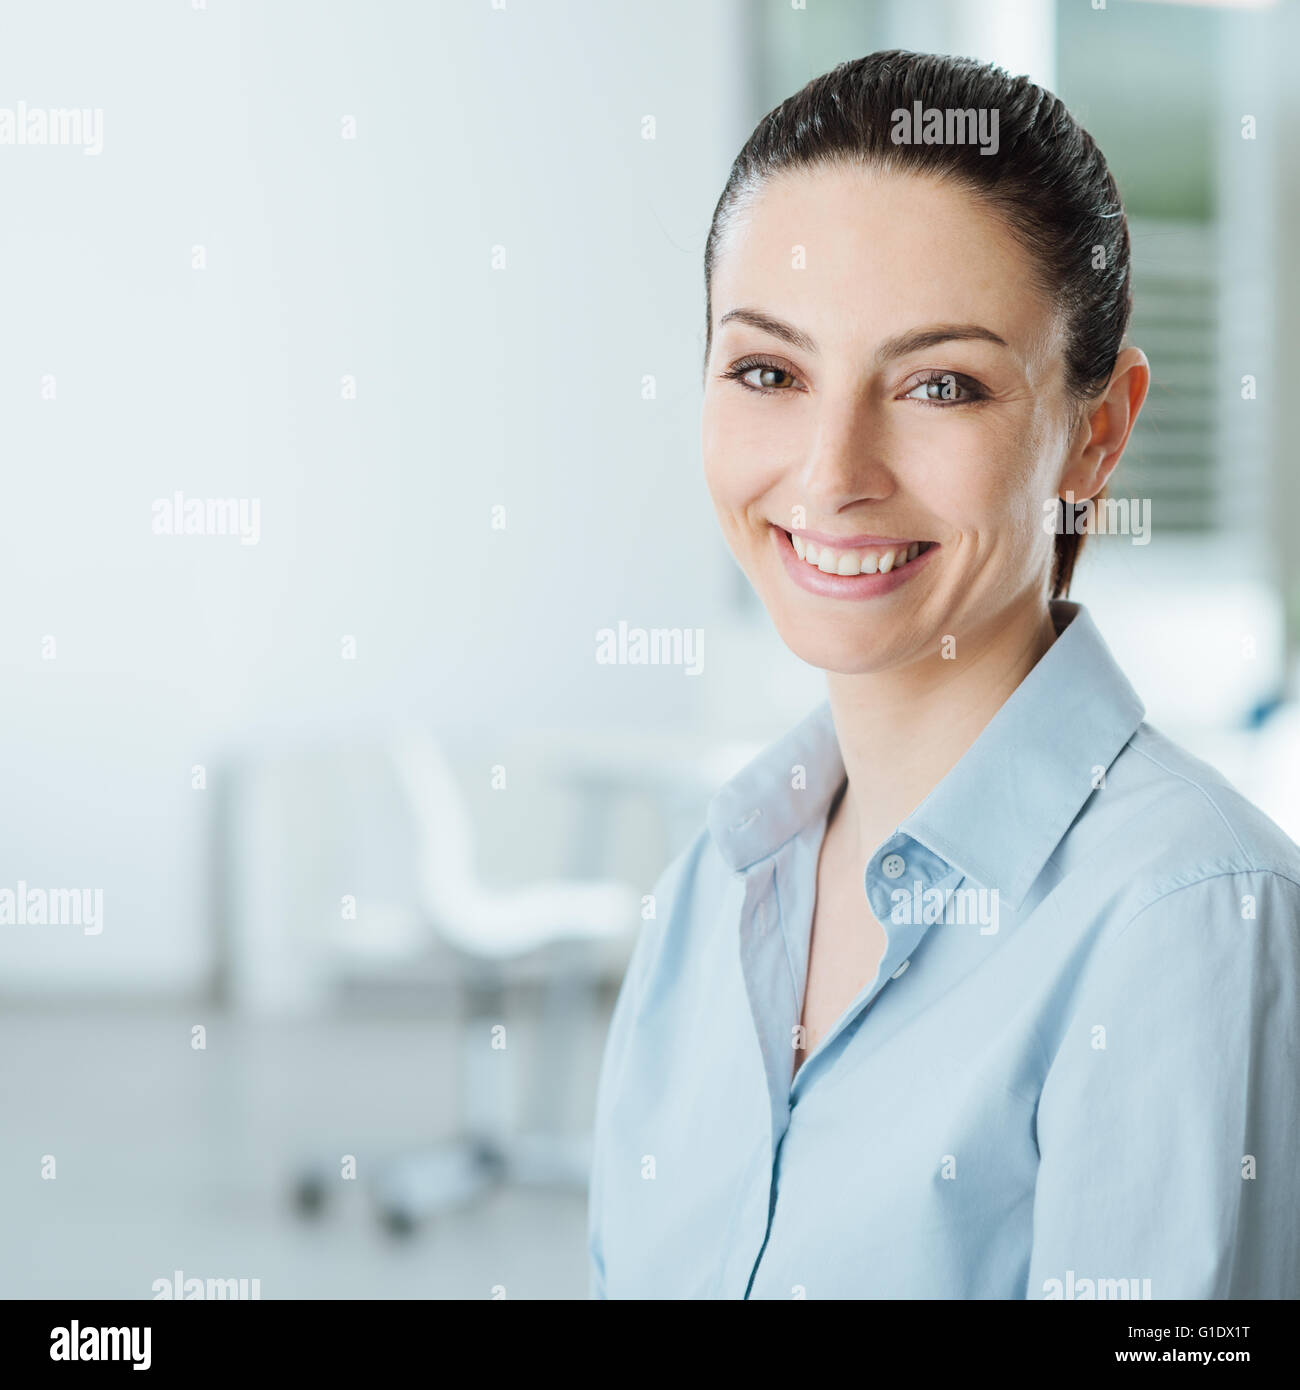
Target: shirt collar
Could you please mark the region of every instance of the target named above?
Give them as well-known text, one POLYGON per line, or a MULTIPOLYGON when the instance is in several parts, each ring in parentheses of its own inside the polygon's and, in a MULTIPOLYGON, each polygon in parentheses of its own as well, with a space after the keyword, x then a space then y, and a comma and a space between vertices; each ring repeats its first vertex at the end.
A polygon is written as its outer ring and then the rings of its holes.
MULTIPOLYGON (((1146 711, 1083 605, 1058 599, 1050 605, 1059 636, 951 770, 899 828, 975 882, 998 891, 1002 902, 1016 910, 1097 783, 1141 723, 1146 711)), ((719 791, 708 808, 707 827, 725 863, 738 872, 770 856, 800 830, 824 818, 845 776, 828 702, 823 702, 792 730, 758 756, 719 791)))

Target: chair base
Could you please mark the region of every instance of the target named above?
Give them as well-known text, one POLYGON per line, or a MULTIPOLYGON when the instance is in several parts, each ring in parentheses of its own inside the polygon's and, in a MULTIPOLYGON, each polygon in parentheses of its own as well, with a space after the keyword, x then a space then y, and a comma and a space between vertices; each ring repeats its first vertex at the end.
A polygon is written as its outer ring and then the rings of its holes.
MULTIPOLYGON (((465 1136, 424 1151, 385 1161, 378 1168, 368 1187, 382 1225, 393 1235, 408 1236, 439 1215, 466 1207, 502 1185, 584 1194, 589 1180, 591 1136, 524 1132, 500 1141, 486 1136, 465 1136)), ((300 1172, 294 1188, 294 1205, 299 1214, 310 1218, 322 1214, 336 1178, 333 1168, 309 1167, 300 1172)))

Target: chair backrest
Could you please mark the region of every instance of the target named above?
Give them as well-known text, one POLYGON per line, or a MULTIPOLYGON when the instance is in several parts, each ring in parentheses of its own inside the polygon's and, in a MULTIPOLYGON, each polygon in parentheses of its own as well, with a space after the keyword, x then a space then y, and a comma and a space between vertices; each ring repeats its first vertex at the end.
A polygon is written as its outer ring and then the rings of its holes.
POLYGON ((469 808, 440 745, 424 725, 409 722, 394 733, 388 745, 393 766, 410 811, 414 833, 415 883, 424 908, 438 925, 460 920, 479 895, 474 856, 473 828, 469 808))

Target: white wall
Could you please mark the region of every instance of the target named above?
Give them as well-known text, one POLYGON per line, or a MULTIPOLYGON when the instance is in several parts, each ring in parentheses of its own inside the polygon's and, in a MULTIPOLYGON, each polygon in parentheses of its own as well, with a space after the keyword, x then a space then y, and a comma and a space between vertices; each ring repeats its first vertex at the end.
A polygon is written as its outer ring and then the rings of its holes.
POLYGON ((200 985, 211 960, 205 814, 213 796, 190 789, 192 764, 218 771, 231 751, 341 725, 412 713, 484 741, 551 725, 690 726, 705 705, 704 683, 675 670, 596 667, 594 630, 617 623, 711 627, 724 600, 729 566, 698 471, 697 425, 703 318, 701 251, 713 203, 744 134, 737 4, 670 0, 653 6, 480 0, 294 0, 116 5, 11 6, 0 56, 0 105, 102 107, 104 150, 0 147, 0 264, 6 266, 0 383, 9 436, 0 556, 0 884, 104 889, 105 931, 0 926, 0 987, 143 990, 200 985), (260 500, 261 540, 151 534, 151 502, 174 493, 260 500), (490 507, 507 506, 507 530, 490 530, 490 507), (356 634, 357 660, 341 660, 341 635, 356 634), (357 400, 340 399, 343 374, 357 377, 357 400), (657 400, 641 399, 642 375, 657 376, 657 400), (505 245, 508 269, 490 269, 492 245, 505 245), (54 374, 57 399, 41 399, 42 375, 54 374), (656 117, 656 140, 641 139, 644 115, 656 117))

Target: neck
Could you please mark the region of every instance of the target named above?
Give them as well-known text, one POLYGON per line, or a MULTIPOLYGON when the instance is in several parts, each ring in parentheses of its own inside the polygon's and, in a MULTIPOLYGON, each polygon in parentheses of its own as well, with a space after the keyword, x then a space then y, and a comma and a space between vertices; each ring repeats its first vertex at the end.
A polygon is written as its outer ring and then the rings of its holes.
POLYGON ((938 653, 902 668, 861 675, 828 673, 828 692, 835 729, 847 775, 847 788, 834 814, 842 837, 860 863, 865 861, 957 763, 989 721, 1056 639, 1049 610, 1037 594, 1016 608, 1002 611, 984 627, 962 634, 950 660, 938 653))

